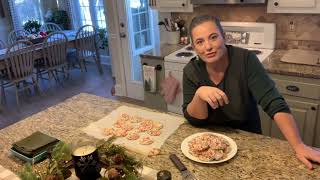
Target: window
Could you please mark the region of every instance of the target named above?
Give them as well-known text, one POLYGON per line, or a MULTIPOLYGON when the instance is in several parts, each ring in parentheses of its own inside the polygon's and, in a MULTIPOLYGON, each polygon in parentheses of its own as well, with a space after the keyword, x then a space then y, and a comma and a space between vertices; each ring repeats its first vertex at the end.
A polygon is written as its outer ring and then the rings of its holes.
POLYGON ((132 19, 134 38, 135 50, 146 47, 151 45, 151 38, 150 31, 151 31, 149 23, 150 23, 149 16, 149 7, 147 1, 148 0, 131 0, 130 3, 132 19))
POLYGON ((133 42, 132 47, 133 51, 132 52, 132 58, 131 69, 132 69, 131 73, 131 77, 133 81, 137 81, 141 82, 142 80, 142 74, 140 54, 153 49, 152 35, 151 28, 152 28, 151 21, 151 11, 149 8, 148 4, 148 0, 130 0, 130 7, 129 12, 132 24, 132 29, 130 29, 133 36, 131 40, 133 42))
POLYGON ((79 0, 79 10, 81 22, 81 25, 93 25, 92 22, 90 12, 90 4, 88 0, 79 0))
POLYGON ((41 0, 12 0, 10 3, 10 7, 12 14, 13 17, 14 15, 14 24, 16 27, 18 29, 24 26, 22 25, 29 20, 33 19, 39 21, 41 24, 43 21, 43 14, 40 3, 41 0))
POLYGON ((104 13, 104 7, 103 0, 78 0, 78 11, 80 18, 80 26, 90 24, 88 25, 93 25, 99 28, 106 28, 106 23, 104 13))
POLYGON ((94 5, 96 14, 97 27, 102 28, 106 28, 106 21, 104 11, 104 7, 103 0, 94 0, 96 1, 95 3, 95 7, 94 5))

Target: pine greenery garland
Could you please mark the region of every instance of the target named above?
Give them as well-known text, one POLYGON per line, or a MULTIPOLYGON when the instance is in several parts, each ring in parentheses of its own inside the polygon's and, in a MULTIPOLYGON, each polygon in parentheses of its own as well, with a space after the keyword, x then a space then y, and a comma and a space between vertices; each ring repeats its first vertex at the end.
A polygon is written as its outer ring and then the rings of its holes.
MULTIPOLYGON (((106 169, 104 176, 100 178, 100 180, 111 179, 109 176, 111 171, 117 172, 119 176, 117 179, 124 180, 138 180, 140 176, 138 170, 142 168, 142 162, 138 161, 133 157, 128 155, 124 147, 118 145, 112 144, 116 137, 112 137, 107 140, 100 140, 97 144, 97 149, 99 156, 101 166, 106 169)), ((62 180, 69 177, 71 172, 70 173, 69 167, 65 166, 65 162, 70 162, 72 159, 71 153, 72 154, 70 145, 60 141, 53 149, 49 156, 49 163, 46 172, 36 173, 33 168, 29 163, 25 164, 21 172, 17 173, 22 180, 49 180, 53 179, 62 180)))

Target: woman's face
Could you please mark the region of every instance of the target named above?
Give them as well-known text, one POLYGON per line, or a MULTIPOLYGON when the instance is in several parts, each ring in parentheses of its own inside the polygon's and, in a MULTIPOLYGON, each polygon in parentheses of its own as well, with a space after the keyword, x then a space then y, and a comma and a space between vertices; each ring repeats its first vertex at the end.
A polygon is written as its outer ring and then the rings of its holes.
POLYGON ((208 21, 201 24, 197 26, 193 29, 191 33, 193 42, 193 47, 196 52, 200 57, 201 59, 207 63, 214 63, 220 60, 225 54, 227 52, 223 36, 216 25, 212 22, 208 21))

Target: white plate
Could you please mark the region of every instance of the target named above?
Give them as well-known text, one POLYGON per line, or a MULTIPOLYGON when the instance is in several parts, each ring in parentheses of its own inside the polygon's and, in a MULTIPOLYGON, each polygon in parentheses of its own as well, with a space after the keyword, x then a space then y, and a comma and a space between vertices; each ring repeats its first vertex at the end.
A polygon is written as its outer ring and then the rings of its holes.
POLYGON ((237 146, 234 140, 222 134, 210 132, 201 132, 203 133, 198 133, 191 135, 183 140, 182 144, 181 145, 181 149, 184 155, 190 159, 197 162, 209 164, 219 163, 224 162, 234 157, 237 152, 237 146), (222 137, 223 138, 228 141, 229 144, 231 149, 229 153, 228 152, 227 157, 221 160, 215 161, 216 160, 210 161, 203 161, 201 160, 189 153, 189 149, 188 142, 192 140, 194 138, 203 134, 211 134, 222 137))

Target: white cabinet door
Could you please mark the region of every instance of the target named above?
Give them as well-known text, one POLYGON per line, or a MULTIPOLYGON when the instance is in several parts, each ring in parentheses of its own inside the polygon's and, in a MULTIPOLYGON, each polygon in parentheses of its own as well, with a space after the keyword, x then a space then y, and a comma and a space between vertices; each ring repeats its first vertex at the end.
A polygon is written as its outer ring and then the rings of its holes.
POLYGON ((269 0, 268 3, 267 12, 270 13, 312 13, 312 14, 316 13, 320 13, 320 0, 269 0))
POLYGON ((171 7, 175 8, 179 7, 182 8, 186 6, 187 6, 187 0, 158 0, 157 5, 160 8, 171 8, 169 7, 173 8, 171 7))
MULTIPOLYGON (((314 140, 316 120, 317 120, 318 104, 305 102, 286 99, 286 101, 288 104, 295 119, 302 138, 305 144, 312 145, 314 140)), ((284 139, 284 137, 274 121, 272 121, 271 132, 271 136, 279 138, 284 139)))
POLYGON ((149 4, 151 7, 152 8, 157 10, 160 12, 193 12, 193 6, 190 2, 190 0, 149 0, 149 4))
POLYGON ((258 106, 259 113, 261 124, 262 134, 266 136, 270 136, 271 126, 272 124, 270 123, 274 120, 271 119, 267 113, 265 113, 261 107, 262 106, 258 106))
POLYGON ((302 8, 308 8, 315 7, 316 3, 316 0, 275 0, 274 3, 275 6, 277 2, 277 6, 280 8, 293 8, 297 7, 302 8))

